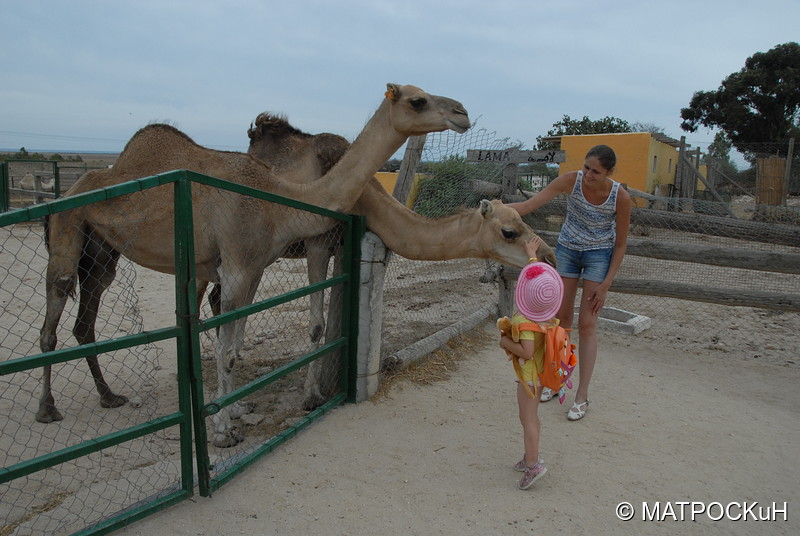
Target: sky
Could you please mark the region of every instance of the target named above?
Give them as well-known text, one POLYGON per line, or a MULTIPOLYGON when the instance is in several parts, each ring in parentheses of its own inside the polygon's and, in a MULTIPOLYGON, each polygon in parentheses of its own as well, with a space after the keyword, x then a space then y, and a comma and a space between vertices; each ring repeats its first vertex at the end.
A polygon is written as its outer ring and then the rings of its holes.
POLYGON ((715 91, 725 77, 741 69, 749 56, 800 38, 800 0, 674 0, 670 2, 643 0, 423 0, 385 1, 229 0, 89 1, 0 0, 0 151, 119 152, 137 130, 153 122, 169 122, 203 146, 226 151, 247 151, 247 128, 261 111, 285 114, 294 126, 309 133, 333 132, 353 141, 380 103, 387 82, 416 85, 431 93, 453 98, 463 103, 476 127, 531 147, 564 116, 597 120, 607 116, 659 126, 673 139, 685 135, 692 147, 707 148, 715 132, 705 129, 692 133, 680 130, 680 109, 688 106, 694 91, 715 91))

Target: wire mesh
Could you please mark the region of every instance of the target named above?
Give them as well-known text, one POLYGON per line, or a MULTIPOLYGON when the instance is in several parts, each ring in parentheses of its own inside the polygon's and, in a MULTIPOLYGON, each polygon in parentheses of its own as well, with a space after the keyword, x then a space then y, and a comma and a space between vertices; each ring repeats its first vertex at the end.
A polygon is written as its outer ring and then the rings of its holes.
MULTIPOLYGON (((738 195, 735 187, 721 190, 725 202, 718 201, 701 189, 693 200, 650 195, 637 201, 630 234, 630 239, 704 248, 718 248, 731 252, 742 251, 766 257, 773 253, 800 254, 797 225, 800 220, 800 198, 789 195, 780 211, 773 210, 766 219, 764 207, 755 203, 755 171, 743 171, 740 176, 754 175, 751 183, 745 183, 749 190, 738 195)), ((768 359, 780 364, 795 363, 792 354, 797 343, 796 329, 799 313, 616 292, 612 288, 605 305, 652 318, 651 328, 640 335, 665 340, 679 351, 692 351, 698 348, 719 350, 738 357, 768 359), (776 332, 769 349, 758 346, 747 333, 755 326, 776 332), (710 323, 713 318, 729 319, 723 327, 710 323)), ((626 255, 617 278, 711 288, 730 293, 749 291, 771 294, 775 296, 800 295, 800 276, 795 273, 781 273, 703 264, 702 252, 693 262, 626 255)), ((429 163, 457 162, 431 192, 421 190, 414 209, 432 210, 428 205, 434 200, 436 213, 447 214, 464 202, 475 202, 474 197, 463 191, 478 174, 483 182, 500 183, 505 162, 467 163, 464 158, 467 149, 501 150, 519 145, 486 130, 472 130, 460 136, 449 133, 427 135, 420 171, 436 168, 429 163)), ((524 218, 538 232, 558 233, 563 222, 564 200, 558 197, 551 204, 524 218)), ((786 153, 786 144, 767 145, 753 144, 751 161, 782 151, 786 153)), ((473 291, 477 299, 464 306, 459 315, 476 310, 492 294, 473 291)), ((387 304, 391 293, 390 282, 407 276, 389 276, 396 267, 390 266, 387 272, 387 304)), ((800 167, 792 162, 790 184, 795 184, 800 167)), ((533 195, 526 180, 520 180, 525 196, 533 195)), ((434 296, 454 291, 436 288, 434 296)), ((425 286, 414 287, 414 291, 425 294, 425 286)), ((443 270, 449 269, 445 263, 435 263, 443 270)))
MULTIPOLYGON (((0 379, 0 466, 7 467, 175 412, 177 408, 175 377, 165 374, 165 369, 173 369, 174 349, 158 344, 149 344, 112 352, 99 357, 106 379, 114 391, 128 397, 128 403, 116 409, 101 409, 98 395, 84 359, 53 365, 53 392, 64 421, 47 424, 34 421, 41 388, 41 369, 4 375, 0 379)), ((167 488, 178 486, 180 481, 180 459, 177 426, 12 480, 0 486, 0 518, 4 520, 0 534, 61 534, 70 533, 97 522, 167 488)), ((45 306, 44 281, 47 258, 41 221, 0 228, 0 247, 3 269, 0 273, 0 325, 7 327, 0 336, 0 350, 5 360, 39 354, 39 334, 45 306)), ((144 288, 141 272, 124 259, 117 265, 117 277, 106 293, 96 327, 99 340, 140 332, 145 328, 145 313, 140 309, 139 291, 144 288)), ((76 345, 70 330, 76 319, 77 303, 68 302, 58 330, 59 349, 76 345)), ((174 297, 174 282, 160 281, 167 303, 174 297)))

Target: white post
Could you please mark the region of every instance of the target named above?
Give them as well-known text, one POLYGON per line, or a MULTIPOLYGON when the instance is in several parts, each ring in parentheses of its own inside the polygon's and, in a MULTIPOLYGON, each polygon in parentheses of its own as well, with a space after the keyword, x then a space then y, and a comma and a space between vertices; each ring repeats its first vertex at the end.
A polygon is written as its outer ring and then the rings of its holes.
POLYGON ((390 252, 378 236, 371 232, 366 232, 362 241, 359 299, 359 324, 356 389, 356 402, 361 402, 368 399, 377 392, 380 380, 381 356, 381 337, 384 306, 384 284, 386 268, 390 252))

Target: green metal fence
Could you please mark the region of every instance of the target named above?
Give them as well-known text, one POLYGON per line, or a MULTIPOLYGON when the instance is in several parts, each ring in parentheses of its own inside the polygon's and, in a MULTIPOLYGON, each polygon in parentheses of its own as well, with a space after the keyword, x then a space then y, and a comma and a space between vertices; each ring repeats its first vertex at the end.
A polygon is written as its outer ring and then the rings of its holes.
MULTIPOLYGON (((0 361, 0 379, 45 366, 173 339, 176 345, 177 367, 178 410, 128 428, 90 438, 84 438, 72 445, 34 456, 0 468, 0 489, 6 502, 13 495, 7 491, 17 480, 80 458, 175 427, 179 430, 180 474, 177 481, 111 514, 105 513, 98 519, 80 519, 85 527, 74 534, 104 534, 192 496, 196 484, 202 496, 207 496, 256 460, 286 441, 332 408, 355 397, 358 283, 360 241, 365 229, 363 218, 333 212, 262 191, 184 170, 179 170, 137 180, 27 208, 0 214, 0 229, 32 221, 55 213, 169 184, 174 188, 175 276, 175 325, 55 351, 0 361), (200 184, 322 215, 344 224, 345 265, 343 274, 313 285, 268 298, 205 320, 200 319, 194 260, 194 225, 192 211, 192 184, 200 184), (216 400, 204 401, 200 335, 225 324, 337 285, 343 286, 342 336, 287 363, 216 400), (206 417, 335 350, 342 356, 339 378, 339 391, 326 403, 275 436, 220 463, 211 464, 208 450, 206 417), (195 460, 197 473, 192 472, 195 460)), ((14 524, 0 527, 0 534, 10 533, 14 524)), ((44 533, 60 533, 61 528, 48 527, 44 533)), ((67 426, 62 422, 51 426, 67 426)))
POLYGON ((24 194, 35 199, 37 196, 37 192, 30 190, 23 190, 11 186, 11 179, 13 175, 11 168, 15 165, 23 166, 26 165, 35 166, 40 168, 47 167, 51 168, 48 173, 52 175, 53 193, 51 194, 39 192, 38 195, 52 197, 56 199, 60 197, 60 176, 58 163, 56 161, 44 160, 12 159, 0 163, 0 212, 7 212, 11 207, 11 199, 12 193, 24 194))

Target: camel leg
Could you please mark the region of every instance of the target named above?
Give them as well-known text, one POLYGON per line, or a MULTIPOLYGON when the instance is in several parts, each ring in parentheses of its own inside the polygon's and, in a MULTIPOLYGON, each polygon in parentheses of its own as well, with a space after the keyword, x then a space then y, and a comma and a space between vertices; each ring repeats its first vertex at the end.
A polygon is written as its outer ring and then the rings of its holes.
MULTIPOLYGON (((85 245, 79 265, 78 276, 80 292, 78 315, 73 330, 73 334, 80 345, 94 343, 96 339, 95 326, 103 292, 110 286, 116 275, 116 266, 120 255, 106 244, 99 243, 91 233, 85 245)), ((122 406, 128 401, 127 397, 113 393, 104 378, 97 355, 85 357, 100 397, 100 403, 102 408, 114 408, 122 406)))
MULTIPOLYGON (((236 386, 235 365, 242 346, 246 319, 241 319, 220 326, 218 340, 215 350, 215 355, 218 385, 215 397, 219 398, 233 391, 236 386)), ((227 267, 223 264, 220 268, 220 311, 226 312, 251 303, 260 278, 252 273, 227 267)), ((251 405, 244 403, 235 403, 222 409, 212 416, 213 445, 222 448, 233 447, 244 439, 238 429, 233 426, 231 420, 247 412, 251 405)))
MULTIPOLYGON (((216 284, 212 284, 211 290, 208 295, 208 301, 212 311, 212 316, 217 316, 220 312, 220 285, 216 284)), ((209 283, 207 282, 199 282, 197 290, 197 302, 198 306, 201 304, 209 283)))
MULTIPOLYGON (((68 297, 74 294, 77 281, 78 264, 84 239, 81 227, 69 222, 70 215, 66 213, 52 215, 44 230, 52 239, 45 238, 50 253, 46 277, 46 304, 45 319, 40 332, 40 350, 44 353, 53 351, 57 344, 56 331, 68 297)), ((39 407, 35 418, 38 422, 47 423, 63 420, 63 416, 56 408, 51 388, 52 369, 50 365, 43 367, 42 393, 39 402, 39 407)))
MULTIPOLYGON (((327 270, 330 258, 330 248, 327 239, 331 235, 327 233, 319 237, 310 238, 305 241, 306 246, 307 268, 309 285, 324 281, 327 276, 327 270)), ((310 315, 309 336, 312 343, 317 343, 321 340, 325 326, 324 305, 325 291, 320 291, 310 295, 310 315)))
MULTIPOLYGON (((307 375, 304 384, 304 399, 302 404, 303 410, 310 411, 322 405, 336 391, 341 350, 337 349, 326 356, 315 360, 309 364, 307 375)), ((328 319, 325 332, 325 343, 330 342, 341 335, 341 310, 343 295, 343 289, 341 284, 331 288, 330 299, 328 310, 328 319)), ((334 251, 334 266, 333 271, 335 277, 343 274, 343 248, 340 244, 334 251)))
MULTIPOLYGON (((220 312, 220 284, 211 284, 211 290, 208 295, 208 301, 211 308, 212 316, 217 316, 220 312)), ((202 300, 210 282, 199 282, 197 290, 197 300, 198 308, 202 304, 202 300)), ((212 356, 201 355, 201 358, 205 360, 214 358, 212 356)), ((218 338, 219 336, 219 326, 214 329, 218 338)))
POLYGON ((220 285, 216 284, 212 286, 212 290, 210 291, 208 300, 212 311, 212 315, 216 316, 220 314, 221 310, 220 299, 221 301, 221 289, 220 285))
MULTIPOLYGON (((65 275, 53 281, 49 279, 46 284, 47 301, 46 306, 45 320, 40 332, 40 348, 43 353, 53 351, 57 344, 56 331, 68 296, 73 294, 76 283, 74 277, 65 275)), ((63 420, 63 416, 56 408, 51 389, 52 366, 48 365, 43 368, 43 377, 42 392, 36 417, 36 421, 43 423, 63 420)))

